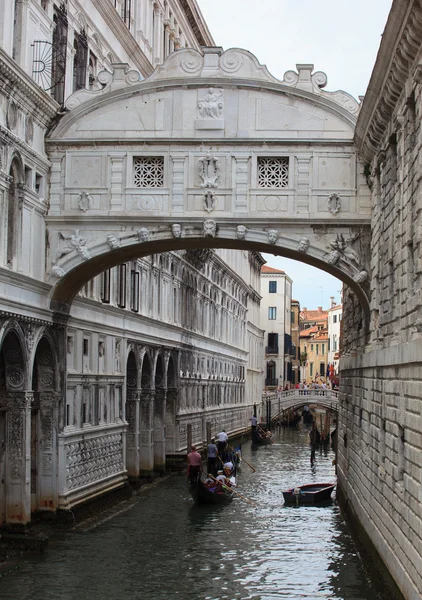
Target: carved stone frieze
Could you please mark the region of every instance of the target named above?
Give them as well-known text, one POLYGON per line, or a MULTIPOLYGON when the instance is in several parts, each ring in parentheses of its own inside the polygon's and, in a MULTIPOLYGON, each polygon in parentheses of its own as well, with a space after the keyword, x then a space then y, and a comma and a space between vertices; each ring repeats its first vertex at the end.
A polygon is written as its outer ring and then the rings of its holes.
POLYGON ((246 226, 242 225, 238 225, 236 229, 236 235, 239 240, 244 239, 245 239, 246 235, 248 230, 246 226))
POLYGON ((198 119, 221 119, 222 117, 224 105, 223 98, 223 89, 217 89, 209 88, 203 98, 198 100, 198 119))
POLYGON ((183 237, 183 232, 182 225, 177 223, 171 225, 171 230, 174 238, 179 238, 183 237))
POLYGON ((90 257, 90 254, 86 246, 87 240, 80 235, 80 230, 76 229, 73 234, 69 235, 59 231, 59 244, 57 253, 56 257, 56 261, 74 250, 87 261, 90 257))
POLYGON ((299 242, 298 247, 298 249, 300 252, 307 253, 310 246, 310 242, 309 238, 305 237, 302 237, 299 242))
POLYGON ((356 283, 362 283, 367 280, 368 276, 367 272, 363 267, 363 261, 360 255, 351 245, 359 238, 359 234, 353 234, 346 240, 343 234, 337 234, 336 239, 330 242, 331 251, 327 259, 327 262, 334 265, 337 265, 342 262, 354 270, 358 272, 353 278, 356 283))

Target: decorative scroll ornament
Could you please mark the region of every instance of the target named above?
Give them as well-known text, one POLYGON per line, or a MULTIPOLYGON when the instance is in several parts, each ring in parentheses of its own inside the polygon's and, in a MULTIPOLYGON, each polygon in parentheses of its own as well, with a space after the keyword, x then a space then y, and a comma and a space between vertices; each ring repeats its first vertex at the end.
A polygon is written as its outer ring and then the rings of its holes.
POLYGON ((147 228, 143 227, 139 229, 137 233, 139 241, 144 242, 150 241, 149 240, 150 236, 150 232, 147 228))
POLYGON ((79 196, 78 201, 78 205, 80 209, 84 212, 86 212, 92 205, 93 201, 92 196, 88 193, 84 191, 82 191, 79 196))
POLYGON ((204 237, 215 237, 217 232, 217 225, 215 221, 210 219, 203 221, 203 233, 204 237))
POLYGON ((181 224, 177 224, 177 223, 171 225, 171 230, 174 238, 179 238, 183 237, 183 232, 181 224))
POLYGON ((271 244, 276 244, 276 243, 278 239, 279 235, 278 231, 273 229, 271 229, 267 231, 268 238, 268 242, 271 244))
POLYGON ((333 214, 337 214, 341 209, 341 201, 340 196, 336 193, 332 193, 329 197, 327 203, 328 210, 333 214))
POLYGON ((107 241, 111 249, 113 250, 117 249, 121 247, 121 240, 114 235, 113 234, 109 234, 107 237, 107 241))
POLYGON ((51 270, 52 275, 53 275, 58 278, 65 276, 66 272, 60 267, 56 265, 54 265, 51 270))
POLYGON ((307 253, 308 250, 310 245, 310 240, 306 237, 302 237, 300 241, 299 240, 298 251, 305 253, 307 253))
POLYGON ((217 180, 220 176, 220 172, 221 170, 218 158, 210 156, 210 152, 208 155, 199 159, 198 163, 199 169, 199 174, 203 181, 201 184, 201 188, 206 189, 204 200, 204 207, 207 212, 211 212, 215 208, 216 202, 215 194, 211 191, 217 187, 217 180))
POLYGON ((223 90, 210 88, 207 95, 203 99, 198 101, 198 112, 199 118, 206 119, 221 119, 223 111, 224 106, 223 101, 223 90))
POLYGON ((242 225, 238 225, 236 231, 237 238, 240 239, 240 240, 245 238, 248 230, 246 226, 242 225))

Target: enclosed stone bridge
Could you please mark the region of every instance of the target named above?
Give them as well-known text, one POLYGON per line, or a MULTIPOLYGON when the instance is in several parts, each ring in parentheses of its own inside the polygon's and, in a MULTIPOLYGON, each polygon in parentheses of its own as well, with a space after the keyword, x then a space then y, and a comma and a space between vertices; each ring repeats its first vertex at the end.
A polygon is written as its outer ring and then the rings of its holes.
POLYGON ((86 281, 108 268, 137 257, 165 251, 190 248, 226 248, 263 251, 296 259, 323 269, 345 282, 356 294, 367 316, 369 311, 368 287, 370 228, 370 192, 352 138, 360 105, 346 92, 325 92, 326 76, 321 72, 313 73, 313 65, 297 65, 297 71, 288 71, 280 82, 246 50, 213 48, 175 51, 147 80, 140 81, 139 74, 118 63, 112 73, 100 73, 101 90, 81 90, 69 97, 66 114, 51 131, 47 143, 52 166, 50 208, 47 219, 49 246, 48 267, 50 274, 52 308, 66 314, 76 293, 86 281))
POLYGON ((295 389, 280 392, 263 397, 264 402, 267 399, 271 401, 272 409, 272 414, 276 415, 290 408, 299 409, 307 405, 315 404, 322 408, 338 412, 338 392, 330 389, 313 389, 305 390, 295 389))

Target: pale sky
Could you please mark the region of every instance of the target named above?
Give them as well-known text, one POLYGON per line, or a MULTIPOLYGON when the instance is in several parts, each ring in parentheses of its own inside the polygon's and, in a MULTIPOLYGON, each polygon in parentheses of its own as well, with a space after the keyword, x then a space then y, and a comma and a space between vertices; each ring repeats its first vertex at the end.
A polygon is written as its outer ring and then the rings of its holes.
MULTIPOLYGON (((294 69, 297 63, 313 63, 316 71, 324 71, 329 79, 325 90, 330 91, 341 89, 357 97, 364 94, 371 74, 392 0, 354 0, 350 3, 343 0, 197 0, 216 44, 226 49, 233 47, 245 48, 255 54, 259 61, 266 66, 275 77, 282 79, 285 71, 294 69)), ((296 261, 264 254, 268 265, 284 270, 293 280, 293 297, 308 308, 322 306, 328 308, 331 295, 339 302, 342 282, 322 271, 296 261)))

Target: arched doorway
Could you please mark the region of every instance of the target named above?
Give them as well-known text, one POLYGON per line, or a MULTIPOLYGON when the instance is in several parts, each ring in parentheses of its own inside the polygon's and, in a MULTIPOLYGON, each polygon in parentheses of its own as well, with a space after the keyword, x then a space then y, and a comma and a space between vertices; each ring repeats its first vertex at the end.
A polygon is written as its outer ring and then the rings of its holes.
POLYGON ((158 471, 164 471, 166 462, 165 447, 165 427, 166 393, 164 363, 162 355, 158 354, 156 361, 154 383, 155 392, 154 401, 154 430, 153 434, 154 446, 154 469, 158 471))
POLYGON ((30 444, 31 466, 31 511, 41 510, 46 511, 56 510, 57 500, 56 484, 57 478, 57 449, 58 403, 56 361, 50 342, 44 335, 38 343, 34 359, 32 375, 32 384, 33 396, 31 408, 31 431, 30 444))
POLYGON ((29 488, 27 484, 30 474, 27 459, 28 429, 27 425, 30 418, 30 408, 31 396, 25 390, 27 380, 25 366, 25 355, 21 338, 18 332, 11 329, 6 334, 1 345, 0 358, 0 523, 15 524, 29 523, 31 511, 29 488))
POLYGON ((128 425, 126 440, 126 465, 129 477, 135 477, 139 476, 139 406, 140 392, 138 384, 138 368, 134 352, 132 349, 127 357, 126 376, 126 418, 128 425))
POLYGON ((154 391, 152 388, 152 371, 151 360, 149 354, 145 353, 142 363, 141 380, 140 413, 140 474, 151 474, 154 468, 153 437, 153 415, 154 408, 153 404, 154 398, 154 391))

